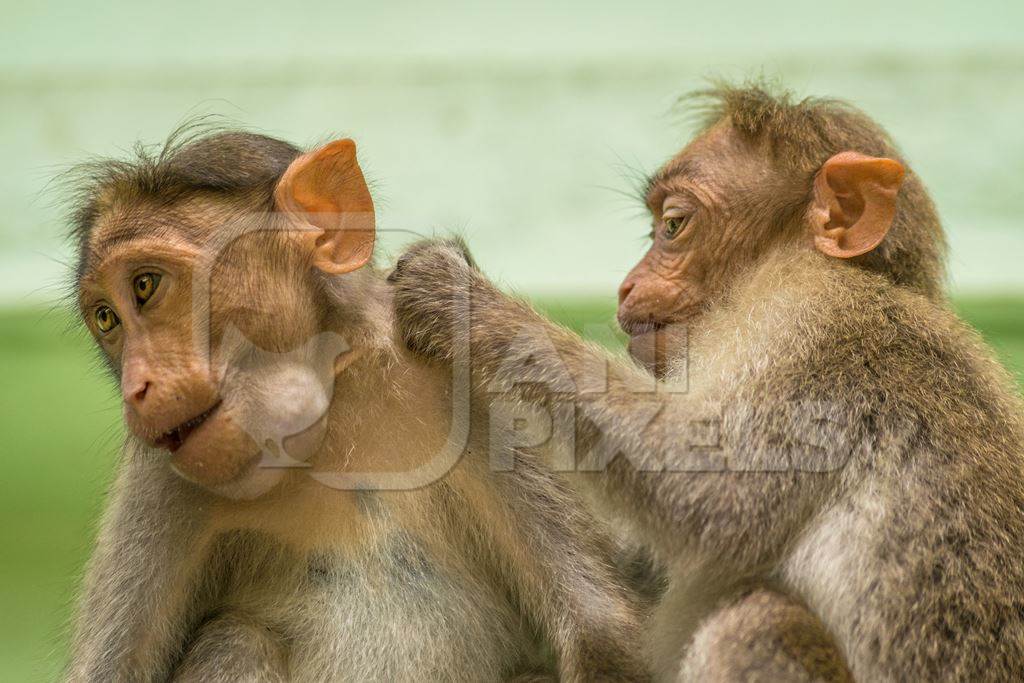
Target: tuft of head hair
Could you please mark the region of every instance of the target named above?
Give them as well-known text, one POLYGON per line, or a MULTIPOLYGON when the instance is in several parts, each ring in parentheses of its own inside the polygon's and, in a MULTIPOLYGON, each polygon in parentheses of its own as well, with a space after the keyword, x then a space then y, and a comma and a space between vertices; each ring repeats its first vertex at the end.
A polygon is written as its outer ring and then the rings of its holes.
POLYGON ((86 239, 97 217, 114 201, 133 201, 156 200, 171 204, 198 193, 207 192, 229 195, 265 190, 267 199, 272 199, 273 188, 291 162, 301 154, 301 150, 287 142, 260 134, 217 127, 202 119, 181 125, 157 148, 137 143, 128 159, 101 158, 89 160, 73 168, 64 178, 70 186, 71 206, 71 227, 75 238, 86 239))
MULTIPOLYGON (((301 150, 287 142, 257 133, 227 129, 211 124, 207 117, 183 123, 157 148, 137 143, 128 159, 100 158, 90 160, 78 165, 64 175, 64 185, 68 188, 70 236, 82 255, 98 218, 119 203, 134 204, 149 201, 170 205, 200 193, 246 196, 259 205, 271 206, 275 186, 291 162, 301 154, 301 150)), ((79 258, 79 271, 84 264, 85 258, 79 258)))
MULTIPOLYGON (((844 101, 827 98, 797 98, 789 91, 762 80, 737 85, 715 80, 708 87, 680 97, 680 105, 697 116, 702 132, 724 121, 743 139, 753 146, 766 151, 785 174, 807 189, 807 194, 801 195, 801 202, 806 203, 815 174, 830 157, 843 151, 855 151, 871 156, 892 158, 901 161, 908 171, 899 195, 894 223, 887 237, 876 250, 852 260, 860 266, 885 275, 899 285, 913 289, 933 298, 944 297, 947 248, 945 234, 933 203, 919 178, 914 174, 887 132, 862 111, 844 101)), ((792 213, 801 210, 798 205, 783 208, 792 213)))

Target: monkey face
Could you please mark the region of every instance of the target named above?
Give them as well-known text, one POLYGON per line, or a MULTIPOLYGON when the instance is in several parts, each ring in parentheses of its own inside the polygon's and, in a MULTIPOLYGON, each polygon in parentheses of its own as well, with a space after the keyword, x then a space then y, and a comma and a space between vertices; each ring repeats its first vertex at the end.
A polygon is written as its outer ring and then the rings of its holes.
POLYGON ((234 495, 257 495, 281 479, 286 468, 309 458, 319 447, 336 373, 348 363, 338 360, 350 350, 338 334, 324 334, 321 305, 323 272, 332 275, 358 269, 368 261, 372 247, 372 205, 355 161, 352 142, 342 141, 295 160, 280 183, 292 178, 285 189, 278 188, 278 212, 249 212, 237 202, 202 195, 176 205, 133 206, 129 211, 112 211, 94 227, 80 284, 82 314, 120 380, 126 425, 137 438, 170 454, 171 465, 183 476, 209 488, 234 495), (320 192, 330 193, 329 200, 345 199, 352 185, 362 211, 349 212, 321 201, 320 192), (317 208, 311 218, 294 207, 306 208, 292 194, 317 208), (302 173, 321 183, 334 179, 326 188, 309 187, 302 173))
POLYGON ((780 241, 791 241, 828 257, 853 260, 878 247, 894 222, 896 193, 903 178, 903 166, 893 159, 876 158, 849 151, 833 155, 814 173, 796 173, 766 149, 739 134, 728 122, 719 122, 689 144, 650 180, 645 200, 652 217, 651 247, 619 287, 618 319, 623 330, 631 336, 630 353, 646 364, 661 364, 672 355, 673 339, 684 335, 677 329, 668 333, 669 326, 685 325, 699 317, 780 241))
POLYGON ((749 225, 739 225, 738 208, 727 203, 738 195, 729 185, 734 173, 756 174, 760 157, 747 155, 728 129, 716 128, 694 141, 661 169, 650 182, 646 201, 652 217, 651 247, 620 285, 618 316, 619 324, 630 337, 630 354, 653 370, 663 369, 680 345, 679 338, 685 335, 685 325, 702 314, 728 277, 727 269, 735 269, 750 258, 756 239, 749 225))
POLYGON ((256 249, 268 246, 269 239, 246 240, 254 244, 230 247, 215 255, 183 238, 170 240, 164 238, 126 241, 110 252, 83 284, 83 314, 120 379, 126 425, 137 438, 170 454, 171 464, 186 477, 210 487, 232 481, 251 468, 269 436, 251 426, 267 424, 266 415, 290 414, 297 433, 308 427, 295 413, 299 395, 307 398, 311 409, 320 411, 312 423, 326 410, 323 382, 304 381, 301 392, 287 382, 304 376, 293 369, 315 363, 317 348, 298 353, 316 334, 317 322, 310 273, 295 258, 256 249), (288 406, 274 406, 277 398, 292 398, 288 406))

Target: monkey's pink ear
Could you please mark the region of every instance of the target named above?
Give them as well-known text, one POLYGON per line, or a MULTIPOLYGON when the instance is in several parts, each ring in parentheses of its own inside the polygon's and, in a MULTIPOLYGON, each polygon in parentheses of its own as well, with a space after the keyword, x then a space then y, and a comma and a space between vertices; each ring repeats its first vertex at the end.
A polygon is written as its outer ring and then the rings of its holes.
POLYGON ((309 230, 308 239, 312 252, 314 266, 327 273, 336 274, 351 272, 365 265, 371 259, 375 237, 375 221, 373 201, 356 157, 355 143, 350 138, 332 142, 293 161, 286 170, 275 190, 275 201, 279 209, 309 230))
POLYGON ((816 248, 826 255, 845 259, 855 257, 871 251, 881 243, 892 226, 896 209, 896 198, 904 176, 904 166, 894 159, 870 157, 856 152, 844 152, 833 156, 824 163, 814 180, 814 196, 809 213, 809 220, 816 248))

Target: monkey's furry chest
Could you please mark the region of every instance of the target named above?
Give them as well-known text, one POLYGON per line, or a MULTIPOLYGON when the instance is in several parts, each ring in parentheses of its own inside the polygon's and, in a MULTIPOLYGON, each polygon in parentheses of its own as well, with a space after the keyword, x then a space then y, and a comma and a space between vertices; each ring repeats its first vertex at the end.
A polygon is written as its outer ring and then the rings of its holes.
POLYGON ((493 576, 462 559, 457 548, 441 557, 435 542, 429 547, 399 527, 380 532, 371 544, 353 551, 325 550, 302 557, 281 548, 264 548, 265 557, 249 565, 256 570, 231 574, 222 603, 226 609, 242 609, 282 635, 289 653, 289 668, 293 680, 413 681, 434 680, 497 680, 523 665, 524 654, 538 650, 524 621, 506 594, 495 587, 493 576))

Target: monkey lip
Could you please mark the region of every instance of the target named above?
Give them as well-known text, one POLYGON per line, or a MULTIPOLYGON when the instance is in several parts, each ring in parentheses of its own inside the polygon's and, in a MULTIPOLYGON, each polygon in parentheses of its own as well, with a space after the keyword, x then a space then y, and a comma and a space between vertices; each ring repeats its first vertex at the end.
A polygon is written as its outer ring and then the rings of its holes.
POLYGON ((627 335, 632 336, 640 336, 659 331, 671 323, 667 321, 661 321, 652 319, 636 320, 625 319, 620 321, 620 326, 627 335))
POLYGON ((681 340, 679 336, 678 321, 674 319, 670 320, 656 320, 648 319, 637 321, 624 321, 623 329, 629 336, 628 353, 636 362, 658 378, 665 376, 673 359, 679 356, 680 349, 685 349, 685 337, 681 340))
POLYGON ((182 423, 176 427, 166 432, 155 441, 156 446, 167 450, 172 453, 176 452, 185 442, 189 436, 213 414, 222 403, 218 400, 214 405, 202 413, 182 423))

